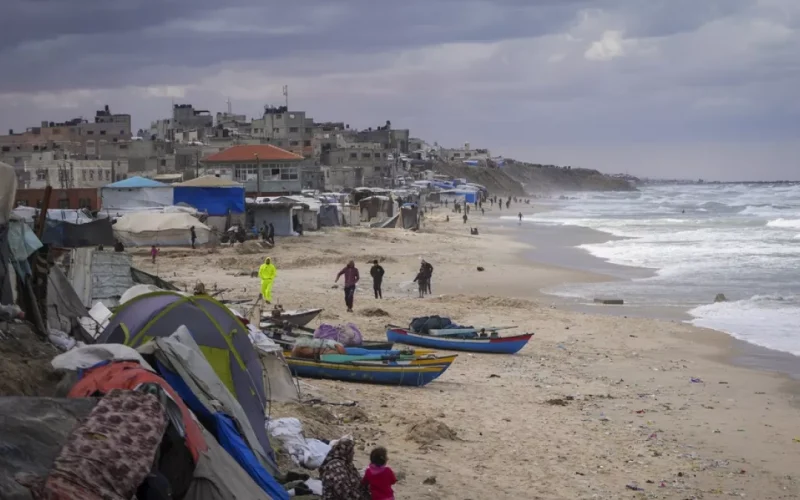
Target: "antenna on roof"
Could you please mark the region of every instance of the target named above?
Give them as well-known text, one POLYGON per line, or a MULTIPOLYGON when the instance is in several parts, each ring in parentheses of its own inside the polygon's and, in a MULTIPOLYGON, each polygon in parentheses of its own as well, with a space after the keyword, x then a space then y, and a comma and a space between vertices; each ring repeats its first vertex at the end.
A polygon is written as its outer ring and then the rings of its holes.
POLYGON ((283 88, 283 94, 285 98, 285 104, 288 112, 289 106, 289 89, 288 85, 284 85, 283 88))
POLYGON ((227 100, 227 105, 228 115, 232 115, 232 103, 230 97, 228 97, 227 100))

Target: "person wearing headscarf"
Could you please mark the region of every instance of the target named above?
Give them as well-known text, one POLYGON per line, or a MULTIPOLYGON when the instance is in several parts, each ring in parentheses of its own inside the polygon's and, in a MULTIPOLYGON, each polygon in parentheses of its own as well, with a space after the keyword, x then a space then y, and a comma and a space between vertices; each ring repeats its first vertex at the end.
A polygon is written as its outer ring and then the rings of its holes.
POLYGON ((351 439, 345 438, 340 440, 331 448, 319 469, 323 487, 322 500, 371 500, 368 488, 362 484, 360 475, 353 462, 354 456, 354 443, 351 439))
POLYGON ((264 299, 267 304, 271 304, 272 298, 272 286, 277 273, 277 270, 270 257, 267 257, 259 269, 259 277, 261 281, 261 292, 264 299))

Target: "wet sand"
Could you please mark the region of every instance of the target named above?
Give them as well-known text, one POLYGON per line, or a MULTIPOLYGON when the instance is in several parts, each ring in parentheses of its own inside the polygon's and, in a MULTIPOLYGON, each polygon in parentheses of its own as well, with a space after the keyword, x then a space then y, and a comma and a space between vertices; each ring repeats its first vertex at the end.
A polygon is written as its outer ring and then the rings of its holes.
POLYGON ((407 324, 412 317, 431 314, 448 315, 458 322, 479 325, 518 325, 507 333, 534 331, 537 336, 516 356, 496 356, 462 353, 444 376, 423 388, 413 389, 305 380, 302 385, 332 401, 356 400, 364 416, 354 420, 346 407, 321 405, 315 409, 274 406, 273 414, 297 414, 319 433, 352 433, 359 443, 357 465, 367 465, 369 449, 378 443, 390 449, 390 465, 405 478, 396 487, 397 498, 434 499, 525 499, 710 498, 733 496, 764 499, 800 498, 800 486, 794 476, 800 459, 796 383, 779 374, 751 370, 728 362, 739 353, 730 336, 673 321, 595 314, 572 310, 539 290, 564 283, 610 279, 608 275, 531 262, 529 253, 536 251, 484 217, 471 215, 468 226, 454 217, 446 224, 444 209, 429 216, 421 232, 343 228, 279 240, 275 251, 246 254, 237 249, 200 250, 164 249, 157 268, 148 262, 143 248, 136 256, 137 266, 190 288, 200 279, 210 288, 229 288, 224 298, 256 298, 259 280, 248 276, 268 254, 279 268, 273 295, 287 308, 326 307, 320 319, 330 323, 353 321, 372 340, 384 339, 385 324, 407 324), (341 288, 331 288, 337 271, 353 257, 362 273, 354 314, 345 313, 341 288), (434 265, 433 297, 419 300, 411 282, 422 256, 434 265), (421 440, 409 429, 429 418, 456 431, 455 439, 433 435, 421 440), (382 258, 385 269, 384 300, 372 299, 368 261, 382 258), (469 236, 469 225, 480 227, 481 236, 469 236), (436 484, 423 484, 434 475, 436 484))

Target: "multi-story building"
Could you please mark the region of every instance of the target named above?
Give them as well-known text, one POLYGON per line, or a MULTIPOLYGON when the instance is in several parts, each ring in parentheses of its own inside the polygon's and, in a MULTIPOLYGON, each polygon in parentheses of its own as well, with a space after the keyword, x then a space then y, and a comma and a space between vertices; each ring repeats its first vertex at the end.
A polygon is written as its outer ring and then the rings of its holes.
POLYGON ((39 127, 32 127, 20 133, 10 130, 8 135, 0 136, 0 154, 6 157, 44 151, 60 151, 81 157, 86 160, 100 159, 100 152, 107 144, 113 152, 131 140, 131 116, 127 114, 113 114, 106 105, 102 110, 97 110, 93 123, 81 118, 58 123, 43 121, 39 127))
POLYGON ((17 175, 20 189, 40 189, 49 185, 55 188, 97 188, 126 177, 128 172, 128 160, 87 160, 70 158, 53 152, 42 152, 39 156, 14 165, 17 175))
MULTIPOLYGON (((66 189, 54 188, 51 194, 48 207, 50 209, 78 209, 85 208, 92 211, 100 209, 97 188, 68 188, 66 189)), ((15 197, 15 205, 41 208, 44 199, 45 189, 17 189, 15 197)))
POLYGON ((305 172, 310 172, 315 168, 301 156, 270 144, 260 145, 236 145, 202 159, 202 173, 217 175, 244 184, 246 192, 257 195, 284 194, 299 193, 305 188, 303 176, 305 172))
POLYGON ((391 129, 391 122, 387 121, 386 125, 373 129, 362 130, 356 133, 355 140, 361 142, 372 142, 379 143, 386 149, 399 152, 404 154, 409 152, 409 145, 410 131, 407 129, 391 129))
POLYGON ((261 118, 253 119, 250 132, 253 137, 262 139, 268 143, 304 157, 309 158, 313 156, 314 150, 312 144, 314 137, 314 120, 306 117, 305 111, 289 111, 287 106, 274 107, 265 105, 264 113, 261 118))
POLYGON ((196 109, 190 104, 174 104, 171 118, 157 120, 151 123, 150 129, 142 132, 151 139, 171 141, 175 141, 176 134, 181 134, 187 131, 196 131, 198 138, 203 139, 214 128, 214 118, 208 110, 200 110, 196 109))
POLYGON ((471 148, 469 143, 465 143, 464 148, 440 148, 437 150, 432 151, 440 160, 457 162, 470 160, 481 161, 487 161, 491 158, 489 149, 471 148))

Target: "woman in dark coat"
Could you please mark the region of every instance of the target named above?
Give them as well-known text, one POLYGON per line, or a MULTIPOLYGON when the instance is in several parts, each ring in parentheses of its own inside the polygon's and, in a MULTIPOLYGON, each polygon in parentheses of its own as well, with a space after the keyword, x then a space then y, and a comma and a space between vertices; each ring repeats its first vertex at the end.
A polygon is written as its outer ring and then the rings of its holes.
POLYGON ((370 500, 369 490, 361 482, 361 477, 353 462, 354 456, 354 443, 351 439, 345 438, 336 443, 329 452, 320 467, 320 475, 323 485, 323 491, 322 500, 370 500))

